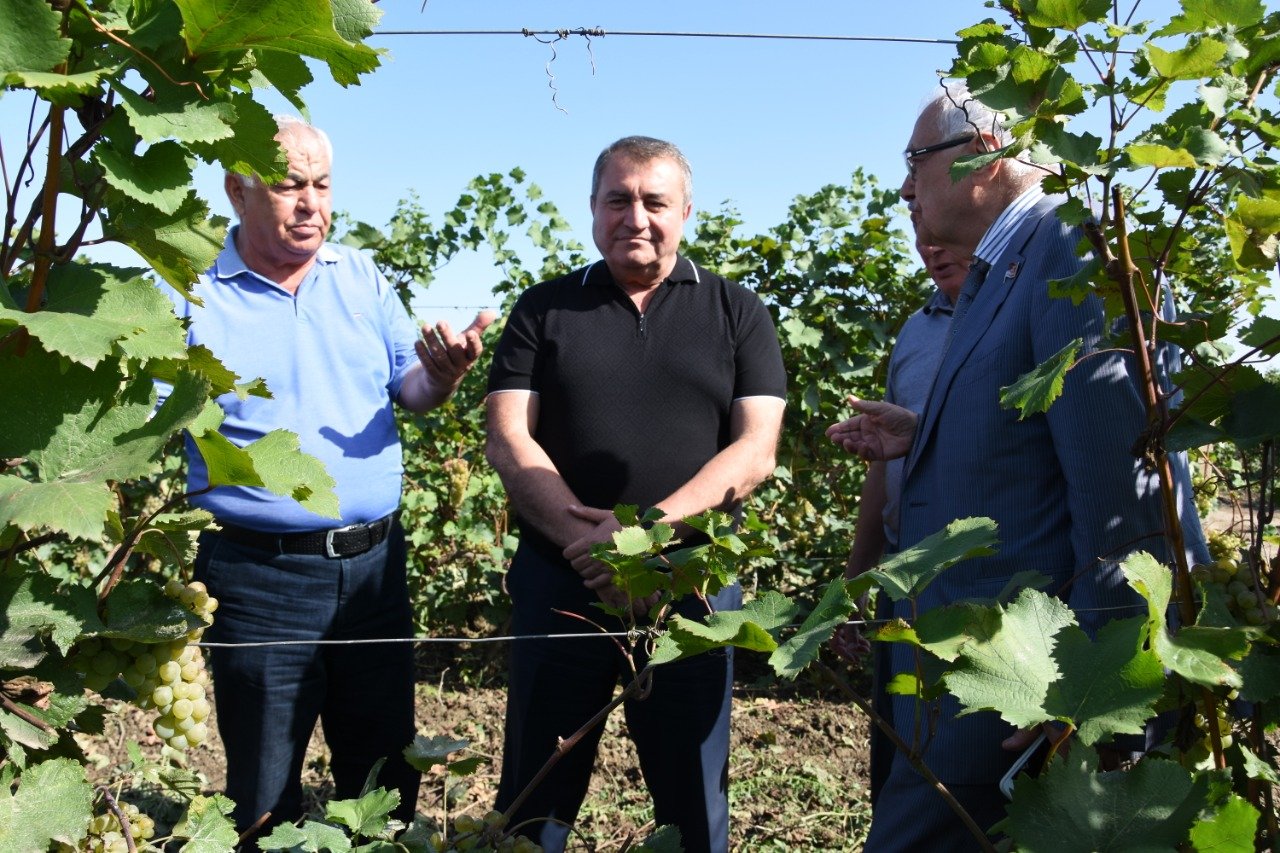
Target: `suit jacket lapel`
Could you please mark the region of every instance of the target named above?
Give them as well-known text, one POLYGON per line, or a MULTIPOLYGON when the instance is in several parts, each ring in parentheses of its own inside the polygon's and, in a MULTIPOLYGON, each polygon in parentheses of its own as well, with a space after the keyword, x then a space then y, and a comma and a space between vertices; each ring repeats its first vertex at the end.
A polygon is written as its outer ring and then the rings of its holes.
POLYGON ((1040 203, 1014 233, 1001 256, 991 266, 981 283, 966 281, 964 292, 976 285, 971 304, 959 319, 953 318, 953 325, 948 334, 946 346, 909 453, 905 464, 903 479, 905 484, 920 456, 933 437, 939 415, 956 374, 986 333, 1024 268, 1024 250, 1044 216, 1051 215, 1061 200, 1050 197, 1040 203))

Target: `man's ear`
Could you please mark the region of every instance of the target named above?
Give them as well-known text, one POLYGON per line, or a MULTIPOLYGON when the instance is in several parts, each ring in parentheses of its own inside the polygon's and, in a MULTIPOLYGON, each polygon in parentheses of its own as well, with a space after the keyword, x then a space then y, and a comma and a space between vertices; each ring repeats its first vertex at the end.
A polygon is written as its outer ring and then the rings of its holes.
POLYGON ((224 175, 224 189, 235 213, 239 217, 243 216, 244 202, 244 195, 246 188, 239 176, 229 172, 224 175))

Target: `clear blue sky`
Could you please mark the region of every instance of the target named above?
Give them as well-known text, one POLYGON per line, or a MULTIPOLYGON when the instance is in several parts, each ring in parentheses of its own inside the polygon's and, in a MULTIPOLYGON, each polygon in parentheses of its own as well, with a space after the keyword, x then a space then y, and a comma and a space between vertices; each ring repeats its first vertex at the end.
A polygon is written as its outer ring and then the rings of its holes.
MULTIPOLYGON (((333 82, 324 66, 315 67, 316 81, 303 91, 314 122, 329 131, 335 145, 335 208, 375 225, 385 224, 399 200, 415 190, 436 221, 475 175, 521 167, 561 209, 581 242, 591 248, 587 200, 591 165, 602 146, 619 137, 639 132, 679 143, 694 167, 695 209, 713 209, 729 199, 754 234, 782 221, 791 198, 829 183, 842 183, 859 166, 894 188, 904 175, 900 156, 921 101, 954 54, 953 45, 614 36, 585 40, 577 36, 557 44, 553 69, 561 112, 552 102, 546 70, 552 48, 520 35, 458 36, 375 36, 370 44, 389 50, 382 67, 345 90, 333 82)), ((635 5, 582 0, 531 3, 527 0, 385 0, 379 29, 577 29, 767 33, 951 39, 958 29, 996 14, 979 0, 898 0, 889 4, 824 0, 657 0, 635 5)), ((460 258, 414 303, 421 320, 465 320, 467 313, 433 307, 488 304, 498 275, 485 258, 460 258)), ((20 140, 30 102, 26 95, 0 97, 0 139, 20 140)), ((197 189, 221 215, 231 216, 216 169, 204 168, 197 174, 197 189)), ((1141 18, 1167 14, 1174 0, 1144 0, 1141 18)), ((291 110, 281 98, 266 99, 272 110, 291 110)))

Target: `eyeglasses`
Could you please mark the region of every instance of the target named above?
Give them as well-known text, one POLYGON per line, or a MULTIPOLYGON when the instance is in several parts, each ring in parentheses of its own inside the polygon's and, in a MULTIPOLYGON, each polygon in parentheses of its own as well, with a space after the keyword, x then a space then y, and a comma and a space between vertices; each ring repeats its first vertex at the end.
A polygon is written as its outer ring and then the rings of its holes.
POLYGON ((959 137, 935 144, 914 149, 908 149, 903 152, 904 159, 909 177, 914 178, 916 173, 915 159, 924 155, 964 144, 971 141, 975 138, 975 134, 966 134, 959 137))

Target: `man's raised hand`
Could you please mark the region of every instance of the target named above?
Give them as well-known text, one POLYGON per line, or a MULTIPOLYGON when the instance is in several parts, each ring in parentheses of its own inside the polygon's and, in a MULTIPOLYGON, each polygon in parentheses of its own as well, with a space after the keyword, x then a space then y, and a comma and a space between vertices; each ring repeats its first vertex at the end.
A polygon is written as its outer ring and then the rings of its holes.
POLYGON ((847 399, 857 414, 828 428, 825 433, 834 443, 866 460, 887 460, 906 456, 910 449, 918 419, 916 414, 905 408, 890 403, 862 400, 852 396, 847 399))
POLYGON ((481 336, 484 331, 496 318, 496 313, 487 309, 479 312, 471 324, 460 333, 455 335, 447 321, 440 321, 433 327, 424 323, 422 330, 422 339, 416 343, 415 349, 431 383, 437 387, 454 389, 473 365, 483 351, 481 336))

